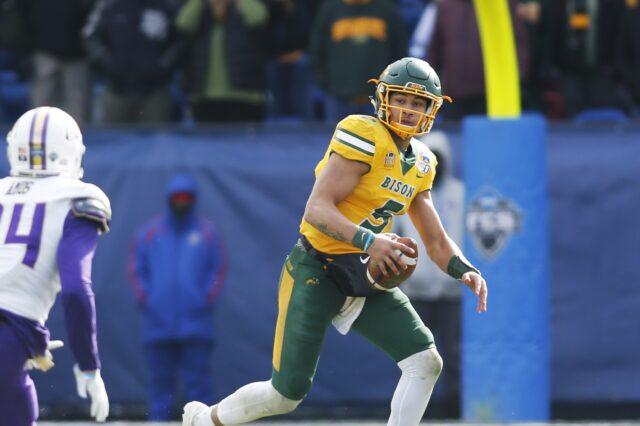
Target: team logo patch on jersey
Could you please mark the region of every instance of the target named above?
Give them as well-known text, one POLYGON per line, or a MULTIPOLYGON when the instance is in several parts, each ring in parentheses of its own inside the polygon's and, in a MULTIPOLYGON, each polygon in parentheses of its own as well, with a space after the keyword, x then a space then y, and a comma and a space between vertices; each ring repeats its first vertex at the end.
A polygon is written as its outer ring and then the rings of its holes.
POLYGON ((27 162, 28 161, 27 150, 24 148, 20 147, 19 149, 18 147, 18 160, 23 162, 27 162))
POLYGON ((384 167, 387 168, 393 168, 395 164, 395 157, 396 159, 395 153, 391 152, 387 152, 384 159, 384 167))
POLYGON ((416 165, 417 171, 423 174, 428 174, 429 171, 431 166, 430 167, 430 162, 429 157, 424 154, 420 154, 416 163, 416 165))
POLYGON ((513 234, 520 231, 522 220, 522 211, 514 202, 503 196, 494 188, 482 188, 470 202, 466 215, 466 228, 471 235, 475 246, 485 258, 492 259, 499 253, 513 234))

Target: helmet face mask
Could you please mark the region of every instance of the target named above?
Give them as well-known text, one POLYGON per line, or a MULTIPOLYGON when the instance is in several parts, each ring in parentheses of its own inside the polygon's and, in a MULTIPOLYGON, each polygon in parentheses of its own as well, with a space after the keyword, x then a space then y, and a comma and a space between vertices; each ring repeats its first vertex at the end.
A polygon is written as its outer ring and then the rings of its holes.
POLYGON ((7 136, 7 155, 11 168, 10 175, 15 176, 29 176, 33 177, 64 176, 77 179, 81 179, 83 175, 82 160, 85 150, 80 129, 75 121, 69 114, 57 108, 51 107, 38 107, 23 114, 16 122, 7 136))
POLYGON ((431 130, 437 113, 445 100, 452 101, 449 97, 441 95, 441 88, 438 76, 428 63, 422 60, 414 58, 404 58, 389 65, 382 73, 379 80, 369 80, 376 84, 375 96, 372 100, 377 118, 381 120, 389 129, 403 139, 408 137, 426 134, 431 130), (395 93, 418 96, 426 100, 426 111, 417 111, 392 105, 391 100, 395 93), (420 114, 420 118, 415 125, 409 125, 402 124, 402 116, 407 113, 420 114))

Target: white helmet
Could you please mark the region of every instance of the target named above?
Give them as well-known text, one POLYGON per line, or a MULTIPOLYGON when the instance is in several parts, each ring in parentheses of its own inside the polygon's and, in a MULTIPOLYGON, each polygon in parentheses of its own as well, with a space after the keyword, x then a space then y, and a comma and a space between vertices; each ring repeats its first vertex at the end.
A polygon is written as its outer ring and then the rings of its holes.
POLYGON ((11 167, 10 174, 14 176, 25 176, 42 177, 58 175, 72 178, 81 179, 83 175, 82 160, 85 150, 80 129, 76 122, 70 115, 58 108, 45 106, 32 109, 23 114, 16 122, 7 136, 7 156, 11 167))

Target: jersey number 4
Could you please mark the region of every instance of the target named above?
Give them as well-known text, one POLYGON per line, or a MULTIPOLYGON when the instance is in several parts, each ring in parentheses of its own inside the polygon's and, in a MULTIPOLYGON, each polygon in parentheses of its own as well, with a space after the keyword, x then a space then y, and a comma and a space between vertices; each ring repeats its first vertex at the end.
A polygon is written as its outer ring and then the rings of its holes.
MULTIPOLYGON (((7 234, 4 240, 4 244, 26 244, 26 251, 21 263, 33 268, 36 262, 39 252, 45 213, 45 203, 36 203, 33 215, 30 231, 28 235, 18 235, 17 231, 21 220, 24 204, 15 204, 10 220, 7 234)), ((0 223, 2 223, 4 210, 3 206, 0 204, 0 223)))

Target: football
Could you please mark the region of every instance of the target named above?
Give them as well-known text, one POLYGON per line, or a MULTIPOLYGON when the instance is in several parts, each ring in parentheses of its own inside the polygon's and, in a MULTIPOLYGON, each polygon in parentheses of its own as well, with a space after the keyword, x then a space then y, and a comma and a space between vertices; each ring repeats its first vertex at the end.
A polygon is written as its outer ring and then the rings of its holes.
POLYGON ((416 242, 414 239, 406 237, 400 237, 396 240, 410 247, 414 250, 414 254, 411 256, 396 251, 400 254, 402 260, 408 267, 405 269, 400 271, 400 275, 384 275, 382 274, 378 265, 375 261, 370 261, 367 270, 367 277, 371 286, 379 290, 387 290, 398 286, 412 275, 416 267, 418 259, 418 247, 416 242))

